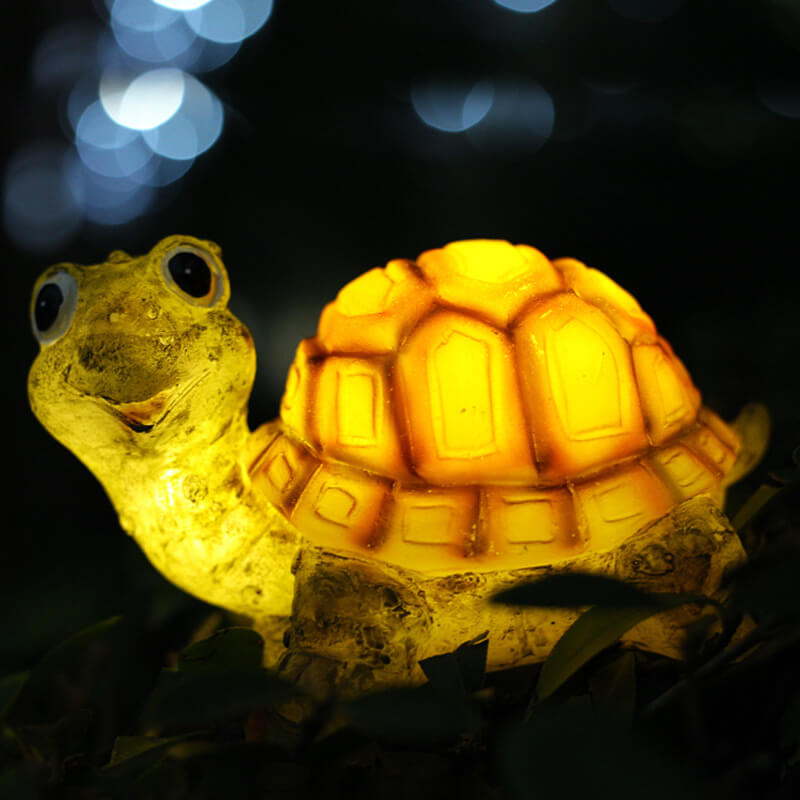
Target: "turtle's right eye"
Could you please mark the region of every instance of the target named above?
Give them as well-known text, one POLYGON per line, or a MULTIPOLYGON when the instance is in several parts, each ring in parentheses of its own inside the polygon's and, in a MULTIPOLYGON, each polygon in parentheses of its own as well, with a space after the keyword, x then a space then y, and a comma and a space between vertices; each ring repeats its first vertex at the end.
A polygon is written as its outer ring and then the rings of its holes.
POLYGON ((187 244, 183 244, 171 249, 163 256, 161 268, 164 279, 168 287, 185 301, 193 305, 209 308, 216 304, 222 295, 224 288, 224 277, 212 254, 200 248, 187 244))
POLYGON ((31 309, 31 322, 34 334, 39 342, 43 344, 49 344, 57 340, 68 330, 77 304, 78 288, 75 279, 69 274, 65 272, 57 272, 48 278, 39 288, 34 298, 31 309))

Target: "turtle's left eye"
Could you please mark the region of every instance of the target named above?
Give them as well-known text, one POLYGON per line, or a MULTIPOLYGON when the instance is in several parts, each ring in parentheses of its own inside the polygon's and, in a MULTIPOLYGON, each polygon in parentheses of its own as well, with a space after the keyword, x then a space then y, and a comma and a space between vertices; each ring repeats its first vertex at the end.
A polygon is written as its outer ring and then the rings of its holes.
POLYGON ((167 284, 173 291, 191 304, 210 307, 218 300, 222 293, 223 284, 220 274, 212 257, 198 248, 187 246, 183 246, 171 250, 165 255, 162 264, 162 274, 167 284))
POLYGON ((34 298, 31 310, 31 322, 34 334, 41 344, 49 344, 61 337, 68 329, 74 313, 77 302, 78 290, 76 281, 71 275, 65 272, 58 272, 50 276, 47 280, 38 290, 34 298))

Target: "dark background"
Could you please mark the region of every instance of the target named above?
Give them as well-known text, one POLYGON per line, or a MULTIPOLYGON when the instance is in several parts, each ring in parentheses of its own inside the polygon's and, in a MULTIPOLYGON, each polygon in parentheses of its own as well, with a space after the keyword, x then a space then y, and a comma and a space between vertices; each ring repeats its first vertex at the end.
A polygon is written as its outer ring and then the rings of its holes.
MULTIPOLYGON (((232 307, 253 330, 261 363, 250 414, 253 426, 276 415, 283 377, 299 337, 313 334, 318 312, 345 282, 373 266, 461 238, 494 237, 532 244, 551 257, 574 256, 604 270, 636 296, 687 365, 706 402, 730 420, 747 400, 761 400, 771 409, 775 431, 764 468, 730 497, 733 508, 765 473, 787 461, 800 436, 800 404, 797 252, 800 121, 773 113, 759 100, 759 86, 781 84, 800 96, 800 1, 784 0, 721 3, 690 0, 665 21, 649 24, 624 19, 603 0, 559 0, 539 14, 517 15, 486 0, 321 1, 277 0, 270 18, 225 67, 201 77, 226 105, 226 124, 220 140, 148 214, 122 227, 87 226, 61 251, 48 255, 27 253, 4 240, 3 263, 6 380, 4 518, 2 548, 3 635, 0 639, 0 668, 23 668, 48 646, 80 627, 119 611, 132 616, 144 604, 157 615, 153 597, 174 597, 118 526, 115 515, 93 477, 41 429, 28 409, 24 379, 37 349, 27 319, 30 288, 39 272, 53 261, 99 262, 114 248, 143 253, 165 234, 188 233, 220 242, 233 285, 232 307), (553 135, 540 150, 433 131, 418 120, 408 97, 411 84, 433 77, 539 82, 553 97, 556 117, 553 135)), ((43 32, 69 19, 101 19, 90 0, 26 0, 3 8, 1 158, 33 138, 61 134, 63 96, 31 89, 31 57, 43 32)))

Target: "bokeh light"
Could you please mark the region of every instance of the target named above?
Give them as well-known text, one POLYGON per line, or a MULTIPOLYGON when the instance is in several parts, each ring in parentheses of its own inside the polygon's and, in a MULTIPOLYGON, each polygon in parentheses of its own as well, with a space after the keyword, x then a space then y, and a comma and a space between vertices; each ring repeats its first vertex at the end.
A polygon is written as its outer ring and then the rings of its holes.
POLYGON ((156 3, 151 0, 114 0, 110 5, 110 10, 112 25, 116 24, 131 30, 150 32, 162 30, 181 18, 181 14, 163 4, 156 3))
POLYGON ((70 239, 80 227, 83 219, 83 211, 70 190, 66 177, 66 166, 69 150, 63 142, 40 140, 19 149, 10 160, 7 167, 4 181, 3 204, 4 225, 11 239, 21 248, 41 253, 52 251, 70 239))
POLYGON ((238 51, 241 45, 240 41, 229 43, 214 42, 196 35, 191 45, 185 50, 173 58, 170 63, 174 66, 188 72, 209 72, 227 63, 238 51))
POLYGON ((164 187, 180 179, 190 168, 194 162, 194 159, 186 159, 176 160, 153 154, 153 158, 148 163, 144 169, 130 177, 143 185, 155 187, 164 187))
POLYGON ((221 103, 200 81, 189 75, 185 75, 183 97, 179 108, 166 122, 159 126, 143 132, 143 137, 153 152, 165 157, 178 160, 192 159, 212 146, 221 133, 223 122, 223 111, 221 103))
POLYGON ((88 167, 82 158, 73 158, 69 159, 66 170, 66 181, 75 203, 79 206, 83 214, 88 221, 104 225, 120 225, 135 219, 145 212, 152 204, 155 190, 150 186, 130 178, 115 178, 103 175, 88 167))
POLYGON ((494 100, 494 89, 490 82, 483 81, 474 84, 435 82, 417 84, 411 88, 411 99, 415 112, 425 124, 440 131, 452 133, 463 132, 474 126, 484 118, 491 108, 494 100))
POLYGON ((794 85, 783 83, 764 83, 757 86, 756 92, 763 105, 769 110, 778 115, 791 119, 800 119, 800 82, 794 85))
POLYGON ((503 155, 515 156, 522 152, 530 154, 538 150, 550 139, 555 123, 555 109, 552 97, 540 84, 534 81, 496 83, 492 107, 483 120, 470 131, 470 139, 482 149, 503 155))
MULTIPOLYGON (((34 55, 33 74, 36 87, 45 89, 68 87, 62 123, 65 134, 75 140, 73 149, 49 145, 22 151, 10 164, 4 186, 4 217, 7 230, 20 245, 29 249, 48 249, 74 235, 83 220, 106 225, 124 224, 144 213, 156 197, 156 190, 180 180, 197 158, 220 138, 225 114, 218 97, 191 73, 212 71, 234 57, 243 40, 261 28, 271 15, 274 0, 104 0, 110 16, 108 30, 84 22, 55 28, 44 36, 34 55)), ((477 94, 463 104, 462 115, 468 121, 486 112, 479 109, 482 99, 477 94)))
POLYGON ((256 32, 268 19, 272 10, 272 0, 210 0, 210 2, 185 13, 185 19, 196 33, 212 41, 223 43, 231 43, 240 41, 256 32))
POLYGON ((105 111, 112 120, 122 126, 137 130, 147 130, 165 123, 179 108, 183 99, 185 82, 183 71, 173 68, 162 68, 148 71, 131 79, 111 70, 104 71, 99 88, 100 100, 105 111))
POLYGON ((552 135, 555 122, 555 109, 552 96, 536 81, 504 81, 500 82, 482 81, 474 84, 453 81, 415 84, 411 90, 411 101, 417 116, 429 127, 448 133, 467 133, 471 141, 481 149, 494 152, 514 154, 524 151, 529 154, 539 149, 552 135))
POLYGON ((86 108, 79 121, 76 130, 76 146, 80 157, 86 166, 95 172, 110 178, 119 178, 128 177, 142 168, 152 158, 152 152, 138 132, 119 125, 109 117, 100 101, 95 101, 86 108))
POLYGON ((618 14, 624 18, 643 23, 655 23, 665 20, 679 10, 684 4, 686 0, 608 0, 610 7, 618 14))
POLYGON ((512 11, 520 13, 533 13, 538 12, 553 4, 556 0, 494 0, 495 4, 512 11))
POLYGON ((187 11, 195 9, 207 4, 211 0, 152 0, 156 3, 167 8, 182 11, 187 11))
POLYGON ((85 74, 74 84, 67 97, 65 105, 66 122, 69 126, 69 130, 64 131, 68 137, 72 137, 85 110, 91 103, 98 99, 98 85, 100 77, 99 72, 93 70, 85 74))
POLYGON ((163 63, 172 61, 190 48, 197 38, 197 34, 191 29, 182 13, 159 6, 149 0, 115 0, 111 13, 111 28, 119 48, 127 54, 140 60, 155 63, 163 63))

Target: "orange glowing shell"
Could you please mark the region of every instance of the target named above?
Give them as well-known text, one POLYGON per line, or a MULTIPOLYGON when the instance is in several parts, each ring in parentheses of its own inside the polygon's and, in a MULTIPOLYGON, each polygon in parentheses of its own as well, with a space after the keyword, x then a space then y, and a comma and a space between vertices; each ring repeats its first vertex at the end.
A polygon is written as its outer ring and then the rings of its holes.
POLYGON ((722 501, 722 479, 731 468, 741 445, 735 432, 702 403, 688 373, 636 300, 607 276, 572 259, 549 260, 535 248, 492 240, 459 241, 424 253, 416 261, 394 260, 351 281, 323 311, 316 337, 302 341, 290 371, 279 419, 261 430, 270 442, 252 471, 255 488, 263 492, 313 544, 369 554, 381 560, 425 572, 512 569, 553 563, 585 552, 610 550, 687 498, 704 493, 722 501))

